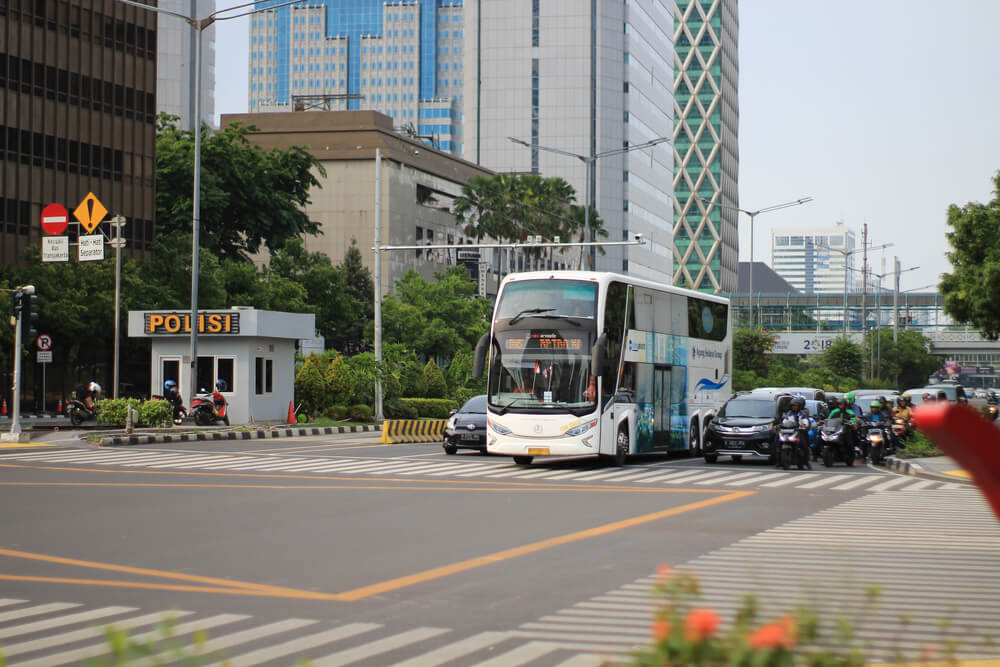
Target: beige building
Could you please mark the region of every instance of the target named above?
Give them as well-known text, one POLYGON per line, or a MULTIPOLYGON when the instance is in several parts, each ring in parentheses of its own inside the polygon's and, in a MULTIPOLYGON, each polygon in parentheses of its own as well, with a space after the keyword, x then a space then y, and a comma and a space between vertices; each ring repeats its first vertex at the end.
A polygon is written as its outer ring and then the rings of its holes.
MULTIPOLYGON (((327 254, 335 264, 341 263, 353 239, 357 243, 366 266, 374 272, 375 157, 378 147, 382 152, 381 187, 382 245, 445 244, 474 243, 462 233, 450 211, 453 199, 470 178, 494 173, 393 131, 392 119, 382 113, 367 111, 297 112, 222 115, 221 126, 236 122, 260 128, 250 139, 266 150, 302 145, 321 162, 327 176, 316 175, 323 187, 313 190, 306 211, 311 219, 321 224, 322 235, 306 238, 306 249, 327 254)), ((383 255, 383 292, 389 292, 408 269, 414 268, 428 280, 459 260, 458 250, 391 250, 383 255)))

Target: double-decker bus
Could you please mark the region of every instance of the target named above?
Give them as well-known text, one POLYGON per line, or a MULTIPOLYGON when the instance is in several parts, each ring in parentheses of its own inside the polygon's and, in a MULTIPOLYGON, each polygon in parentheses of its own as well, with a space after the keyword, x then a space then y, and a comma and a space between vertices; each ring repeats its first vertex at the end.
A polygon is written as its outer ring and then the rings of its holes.
POLYGON ((622 466, 630 454, 688 450, 699 453, 705 426, 730 395, 731 329, 728 299, 613 273, 574 271, 516 273, 505 278, 499 290, 490 331, 477 344, 475 374, 487 373, 487 451, 512 456, 517 464, 528 465, 537 457, 571 457, 596 455, 622 466))

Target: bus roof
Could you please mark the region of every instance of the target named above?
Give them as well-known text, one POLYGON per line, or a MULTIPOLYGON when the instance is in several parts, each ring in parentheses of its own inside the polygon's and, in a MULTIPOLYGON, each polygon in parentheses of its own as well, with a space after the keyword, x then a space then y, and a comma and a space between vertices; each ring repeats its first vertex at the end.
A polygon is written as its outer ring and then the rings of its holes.
POLYGON ((553 279, 572 280, 591 280, 605 284, 611 280, 615 280, 643 287, 716 302, 728 304, 730 299, 716 295, 704 293, 663 283, 611 272, 561 270, 550 270, 548 271, 538 271, 513 273, 506 275, 501 284, 501 290, 509 282, 525 280, 553 279))

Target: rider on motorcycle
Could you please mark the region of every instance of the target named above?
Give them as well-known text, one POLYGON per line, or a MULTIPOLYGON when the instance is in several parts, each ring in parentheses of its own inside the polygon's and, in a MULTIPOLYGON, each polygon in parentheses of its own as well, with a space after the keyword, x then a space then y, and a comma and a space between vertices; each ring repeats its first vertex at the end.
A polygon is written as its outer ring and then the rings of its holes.
POLYGON ((853 400, 853 394, 844 394, 846 395, 838 400, 838 407, 830 413, 828 419, 838 419, 844 424, 844 430, 845 446, 849 448, 854 448, 856 437, 856 431, 861 414, 854 411, 851 406, 847 397, 850 396, 853 400))
POLYGON ((813 469, 810 462, 809 441, 808 429, 801 428, 800 424, 800 420, 805 419, 812 422, 805 404, 805 399, 801 396, 794 396, 791 400, 788 411, 786 411, 782 417, 782 422, 786 419, 794 419, 799 434, 798 447, 801 451, 801 455, 808 469, 813 469))
POLYGON ((75 389, 75 393, 76 399, 82 402, 91 413, 95 408, 94 403, 95 399, 99 399, 102 391, 101 387, 96 381, 92 381, 85 385, 78 385, 75 389))
POLYGON ((1000 396, 998 396, 996 391, 991 389, 987 395, 987 402, 994 405, 1000 402, 1000 396))
POLYGON ((173 406, 173 417, 175 421, 183 417, 183 401, 178 390, 176 381, 172 380, 167 380, 164 384, 164 399, 173 406))

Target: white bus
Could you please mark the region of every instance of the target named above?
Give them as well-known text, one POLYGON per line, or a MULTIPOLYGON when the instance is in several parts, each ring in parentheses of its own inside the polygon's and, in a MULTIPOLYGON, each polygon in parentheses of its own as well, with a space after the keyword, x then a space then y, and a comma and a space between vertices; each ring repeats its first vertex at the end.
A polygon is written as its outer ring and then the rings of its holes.
POLYGON ((536 457, 572 457, 596 455, 622 466, 630 454, 689 450, 699 454, 705 426, 730 395, 731 327, 728 299, 613 273, 573 271, 514 273, 501 283, 490 330, 477 344, 475 373, 480 376, 487 364, 487 452, 514 456, 515 463, 527 465, 536 457))

